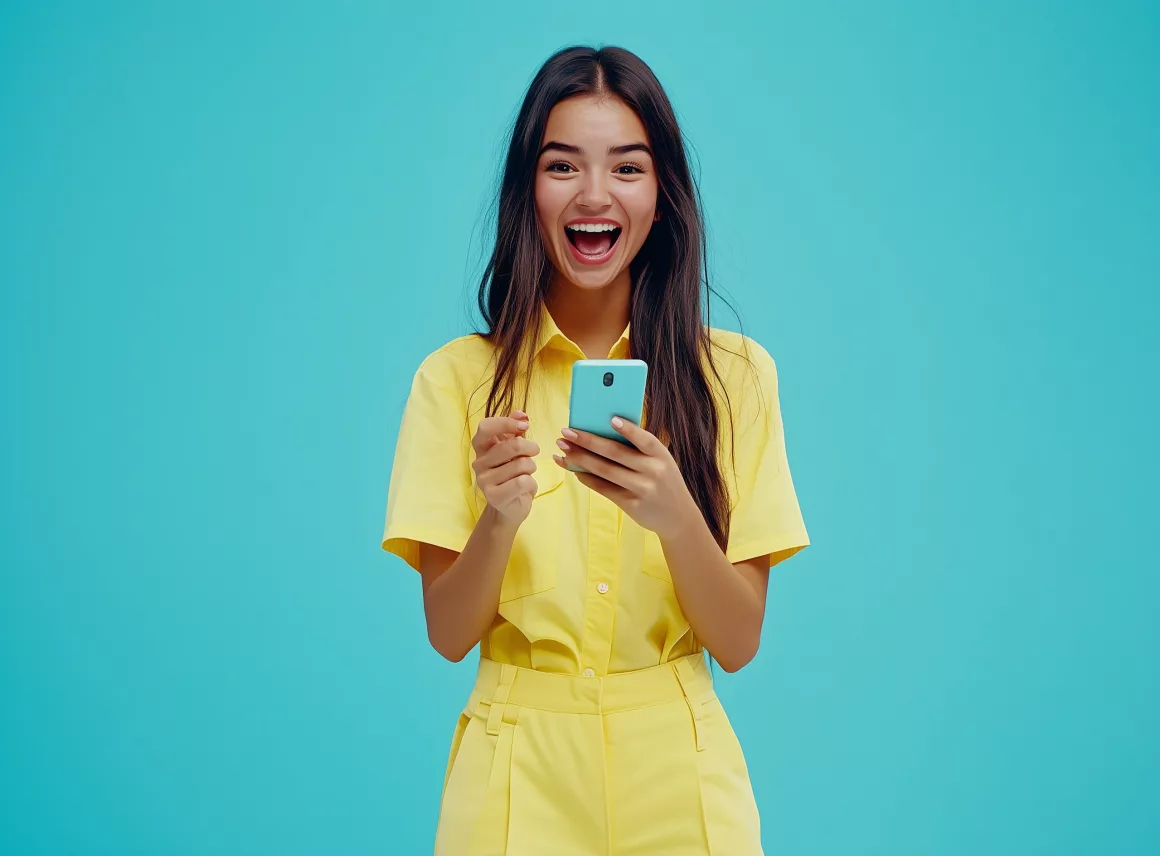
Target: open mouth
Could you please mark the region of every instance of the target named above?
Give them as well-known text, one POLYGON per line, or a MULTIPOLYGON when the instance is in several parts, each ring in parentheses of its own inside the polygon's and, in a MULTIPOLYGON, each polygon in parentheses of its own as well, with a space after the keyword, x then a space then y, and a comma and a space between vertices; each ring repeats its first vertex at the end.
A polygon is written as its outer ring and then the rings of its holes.
POLYGON ((594 231, 566 227, 565 231, 568 241, 580 256, 593 260, 602 259, 610 254, 622 231, 620 227, 604 227, 594 231))

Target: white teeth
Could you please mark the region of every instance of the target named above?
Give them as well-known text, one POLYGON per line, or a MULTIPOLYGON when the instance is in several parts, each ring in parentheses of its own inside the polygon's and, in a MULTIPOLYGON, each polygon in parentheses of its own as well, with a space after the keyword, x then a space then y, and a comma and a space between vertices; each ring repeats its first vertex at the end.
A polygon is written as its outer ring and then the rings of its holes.
POLYGON ((597 232, 614 230, 620 227, 611 224, 603 223, 601 224, 571 224, 566 226, 566 228, 574 231, 597 232))

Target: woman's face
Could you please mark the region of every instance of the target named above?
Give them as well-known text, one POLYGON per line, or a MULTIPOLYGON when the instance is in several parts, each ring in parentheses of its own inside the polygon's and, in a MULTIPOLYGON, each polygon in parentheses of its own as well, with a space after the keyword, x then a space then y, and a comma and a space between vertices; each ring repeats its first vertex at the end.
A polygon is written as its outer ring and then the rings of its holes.
POLYGON ((558 272, 577 287, 596 290, 612 283, 629 265, 647 238, 656 212, 658 185, 645 128, 633 110, 615 97, 576 96, 556 104, 549 116, 537 165, 535 195, 537 218, 546 248, 558 272))

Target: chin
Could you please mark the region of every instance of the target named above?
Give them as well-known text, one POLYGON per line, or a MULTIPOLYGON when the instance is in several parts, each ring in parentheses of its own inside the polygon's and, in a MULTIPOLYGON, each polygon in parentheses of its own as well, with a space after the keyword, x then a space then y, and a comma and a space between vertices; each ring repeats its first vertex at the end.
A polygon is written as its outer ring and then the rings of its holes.
POLYGON ((570 271, 564 278, 575 288, 588 291, 596 291, 610 286, 617 278, 620 271, 576 276, 574 271, 570 271))
POLYGON ((554 267, 570 285, 576 288, 584 290, 599 290, 611 286, 621 275, 624 268, 620 265, 610 266, 606 269, 595 270, 571 263, 571 259, 567 259, 565 265, 553 260, 554 267))

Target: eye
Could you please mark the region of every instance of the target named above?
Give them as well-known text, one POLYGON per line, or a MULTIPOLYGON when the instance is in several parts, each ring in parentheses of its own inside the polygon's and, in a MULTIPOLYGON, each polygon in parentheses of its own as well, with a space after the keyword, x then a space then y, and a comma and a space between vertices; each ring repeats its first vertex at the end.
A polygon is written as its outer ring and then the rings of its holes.
POLYGON ((564 161, 557 160, 549 163, 544 168, 546 172, 558 172, 565 173, 570 170, 575 169, 570 164, 564 161))
POLYGON ((645 171, 643 166, 634 162, 627 162, 616 167, 615 172, 621 175, 626 175, 643 174, 645 171), (622 172, 622 170, 630 170, 627 172, 622 172))

